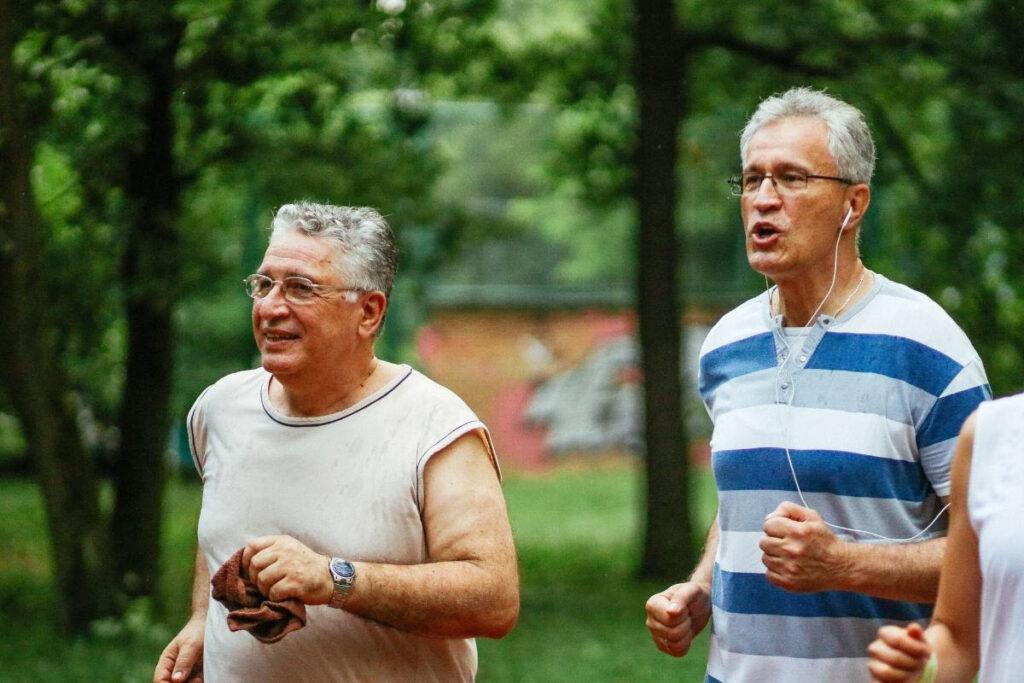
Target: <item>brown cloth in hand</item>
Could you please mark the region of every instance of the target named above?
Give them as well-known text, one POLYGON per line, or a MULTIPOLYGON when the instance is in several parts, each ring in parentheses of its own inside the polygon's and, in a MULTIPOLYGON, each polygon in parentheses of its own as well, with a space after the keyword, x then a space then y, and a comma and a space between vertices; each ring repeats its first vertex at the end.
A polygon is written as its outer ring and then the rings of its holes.
POLYGON ((211 578, 212 597, 228 608, 227 622, 231 631, 246 630, 261 642, 272 643, 281 639, 287 634, 304 626, 306 622, 306 606, 296 598, 274 601, 261 594, 258 588, 242 572, 241 562, 243 550, 239 548, 211 578))

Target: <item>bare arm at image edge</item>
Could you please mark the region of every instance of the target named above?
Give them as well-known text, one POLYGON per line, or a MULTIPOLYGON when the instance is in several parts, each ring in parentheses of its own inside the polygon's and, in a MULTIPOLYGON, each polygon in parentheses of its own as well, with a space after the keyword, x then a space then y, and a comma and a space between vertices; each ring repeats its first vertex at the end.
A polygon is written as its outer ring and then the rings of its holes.
POLYGON ((878 639, 869 646, 868 652, 872 659, 869 668, 875 681, 896 682, 917 680, 931 654, 936 656, 936 680, 946 683, 970 683, 979 667, 980 614, 982 577, 979 560, 978 539, 968 515, 967 502, 974 443, 975 416, 971 416, 964 425, 957 446, 953 464, 948 551, 944 556, 937 603, 929 627, 922 633, 921 625, 913 624, 908 627, 884 626, 878 630, 878 639))
POLYGON ((202 682, 204 636, 206 619, 210 596, 210 574, 204 557, 198 547, 196 554, 192 598, 192 613, 189 620, 161 654, 153 677, 154 683, 167 683, 202 682))

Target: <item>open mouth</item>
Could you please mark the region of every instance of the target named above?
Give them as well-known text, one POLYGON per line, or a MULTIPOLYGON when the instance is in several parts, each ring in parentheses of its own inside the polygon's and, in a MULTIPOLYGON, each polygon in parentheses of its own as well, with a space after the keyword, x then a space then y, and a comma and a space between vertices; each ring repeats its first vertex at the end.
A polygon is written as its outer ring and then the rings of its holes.
POLYGON ((778 230, 773 226, 766 224, 757 224, 752 231, 753 236, 760 239, 766 239, 778 233, 778 230))

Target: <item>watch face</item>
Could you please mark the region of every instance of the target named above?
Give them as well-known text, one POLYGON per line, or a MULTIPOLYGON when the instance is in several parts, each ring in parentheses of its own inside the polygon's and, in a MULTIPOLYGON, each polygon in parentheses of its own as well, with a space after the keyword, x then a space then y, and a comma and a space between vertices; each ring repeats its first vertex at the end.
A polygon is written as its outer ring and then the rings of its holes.
POLYGON ((332 572, 338 580, 351 579, 355 573, 354 567, 350 562, 334 558, 330 564, 332 572))

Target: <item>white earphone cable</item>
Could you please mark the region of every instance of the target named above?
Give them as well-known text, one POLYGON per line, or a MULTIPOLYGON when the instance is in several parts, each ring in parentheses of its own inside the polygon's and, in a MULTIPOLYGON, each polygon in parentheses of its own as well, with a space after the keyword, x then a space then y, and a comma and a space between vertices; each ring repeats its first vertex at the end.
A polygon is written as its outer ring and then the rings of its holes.
MULTIPOLYGON (((787 417, 783 422, 783 443, 787 461, 797 493, 803 506, 809 508, 798 479, 789 446, 793 415, 793 402, 795 398, 796 386, 795 378, 790 378, 790 395, 785 404, 787 408, 787 417)), ((876 533, 835 524, 823 519, 824 524, 834 529, 872 537, 882 540, 896 542, 908 542, 917 539, 929 530, 949 507, 947 502, 927 526, 912 536, 904 538, 892 538, 876 533)), ((840 229, 835 246, 832 279, 825 296, 807 322, 807 326, 811 326, 824 305, 830 296, 836 284, 838 268, 838 250, 843 231, 840 229)), ((784 356, 777 363, 776 382, 776 403, 780 403, 778 394, 783 368, 792 353, 784 334, 779 336, 785 348, 784 356)), ((864 270, 856 287, 835 314, 841 313, 859 289, 864 276, 864 270)), ((771 309, 772 291, 769 287, 768 305, 771 309)), ((780 313, 782 308, 781 293, 780 295, 780 313)), ((776 285, 775 291, 779 291, 776 285)))
MULTIPOLYGON (((804 508, 811 508, 805 498, 799 482, 789 447, 791 429, 793 417, 793 404, 796 386, 795 380, 791 379, 790 383, 792 391, 786 404, 788 416, 783 422, 784 426, 783 440, 787 461, 797 493, 804 508)), ((828 521, 822 518, 823 522, 831 528, 872 537, 882 540, 896 542, 907 542, 915 540, 927 532, 950 506, 947 502, 929 523, 917 533, 911 536, 903 538, 892 538, 869 531, 839 525, 828 521)))

